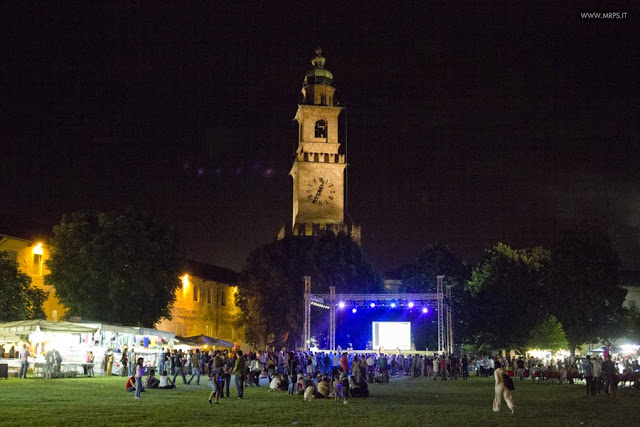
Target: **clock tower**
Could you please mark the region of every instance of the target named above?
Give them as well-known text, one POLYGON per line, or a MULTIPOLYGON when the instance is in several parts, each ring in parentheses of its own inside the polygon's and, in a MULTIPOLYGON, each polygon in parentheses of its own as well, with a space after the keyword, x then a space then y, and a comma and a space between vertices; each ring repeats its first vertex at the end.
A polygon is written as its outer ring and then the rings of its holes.
POLYGON ((325 68, 325 59, 322 55, 322 50, 317 48, 315 58, 311 61, 312 67, 306 72, 303 84, 301 100, 295 118, 299 125, 296 155, 290 174, 293 179, 293 210, 291 232, 296 235, 314 236, 322 230, 345 231, 357 241, 361 240, 359 227, 345 223, 345 183, 346 155, 340 152, 341 145, 338 140, 338 118, 343 108, 336 105, 332 73, 325 68))

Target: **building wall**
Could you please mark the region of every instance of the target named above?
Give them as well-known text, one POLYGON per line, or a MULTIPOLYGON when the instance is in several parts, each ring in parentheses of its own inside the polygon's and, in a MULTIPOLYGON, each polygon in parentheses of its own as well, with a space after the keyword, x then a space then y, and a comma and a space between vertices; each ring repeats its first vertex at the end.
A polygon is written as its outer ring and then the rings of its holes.
POLYGON ((624 305, 627 308, 636 308, 640 309, 640 287, 634 286, 625 286, 626 291, 627 289, 627 294, 625 298, 624 305))
POLYGON ((243 331, 237 331, 234 327, 234 322, 240 310, 235 305, 237 287, 224 283, 187 275, 182 277, 182 287, 176 291, 176 299, 172 309, 172 320, 163 319, 156 325, 157 329, 169 331, 183 337, 194 336, 201 334, 236 342, 244 340, 243 331))
POLYGON ((32 282, 32 286, 43 290, 47 293, 48 297, 43 306, 47 320, 56 321, 60 320, 65 312, 64 307, 56 297, 54 287, 49 285, 44 285, 44 276, 49 272, 44 262, 50 257, 50 248, 43 242, 34 242, 0 234, 0 251, 7 251, 10 259, 17 262, 20 270, 31 278, 32 282))

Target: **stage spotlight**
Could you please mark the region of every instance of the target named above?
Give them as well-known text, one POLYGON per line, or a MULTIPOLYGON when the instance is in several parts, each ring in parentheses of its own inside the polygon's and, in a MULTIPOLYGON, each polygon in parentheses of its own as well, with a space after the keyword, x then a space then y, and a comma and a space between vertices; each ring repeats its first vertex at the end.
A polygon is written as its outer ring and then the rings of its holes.
POLYGON ((396 306, 397 305, 393 302, 390 304, 391 308, 395 308, 396 306))
POLYGON ((352 313, 356 313, 357 311, 356 307, 355 309, 354 307, 352 310, 352 313))
POLYGON ((340 301, 338 305, 341 309, 345 307, 345 303, 342 301, 340 301))
POLYGON ((375 308, 376 304, 372 302, 370 305, 370 308, 375 308))
POLYGON ((428 308, 426 307, 425 306, 422 310, 423 313, 427 313, 428 312, 428 308))
POLYGON ((413 308, 414 307, 414 303, 413 302, 409 302, 408 305, 409 308, 413 308))

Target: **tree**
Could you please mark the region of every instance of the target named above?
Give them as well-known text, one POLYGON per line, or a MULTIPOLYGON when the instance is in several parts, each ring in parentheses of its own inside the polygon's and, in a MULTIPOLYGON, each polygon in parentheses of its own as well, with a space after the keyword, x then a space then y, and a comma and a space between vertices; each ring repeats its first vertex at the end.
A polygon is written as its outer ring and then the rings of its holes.
POLYGON ((486 251, 485 258, 472 270, 472 277, 466 286, 471 294, 471 300, 466 308, 468 317, 471 321, 468 325, 476 345, 487 344, 497 348, 522 348, 530 341, 532 331, 548 318, 544 285, 545 272, 549 257, 548 251, 540 247, 528 249, 513 249, 501 242, 486 251))
MULTIPOLYGON (((468 338, 468 332, 467 323, 473 319, 468 319, 466 307, 469 303, 469 294, 464 286, 470 277, 470 270, 457 255, 445 246, 437 243, 427 245, 421 250, 413 264, 404 269, 402 273, 402 283, 400 291, 410 293, 437 293, 437 275, 444 275, 444 286, 452 286, 452 312, 453 326, 455 333, 455 340, 459 342, 464 341, 468 338)), ((437 328, 428 334, 429 345, 434 346, 437 339, 437 328)))
POLYGON ((78 212, 63 216, 62 221, 54 227, 53 252, 47 265, 51 273, 45 276, 45 282, 54 286, 59 299, 68 309, 67 316, 76 316, 103 321, 147 327, 151 327, 162 318, 171 318, 170 310, 175 298, 175 291, 180 285, 179 276, 182 269, 183 251, 175 232, 157 223, 149 217, 129 211, 100 213, 78 212))
POLYGON ((621 334, 627 316, 622 306, 627 292, 621 285, 618 269, 620 263, 607 232, 600 226, 593 224, 580 224, 564 232, 551 253, 551 281, 554 292, 554 313, 563 326, 572 356, 575 356, 575 348, 585 343, 601 340, 607 342, 621 334))
POLYGON ((429 244, 423 248, 417 257, 415 262, 403 273, 401 291, 411 293, 436 293, 437 275, 445 275, 445 285, 451 285, 462 288, 469 277, 469 271, 460 258, 451 251, 448 247, 438 244, 429 244))
POLYGON ((373 293, 382 291, 382 279, 369 262, 360 246, 344 233, 335 234, 327 232, 313 238, 307 237, 289 236, 257 248, 249 256, 239 278, 237 304, 243 313, 238 320, 238 326, 245 328, 247 341, 262 346, 268 343, 268 336, 280 337, 289 333, 289 341, 294 343, 303 324, 303 277, 309 275, 312 279, 312 293, 329 293, 329 286, 335 286, 338 293, 357 292, 373 293))
POLYGON ((544 321, 531 331, 531 337, 528 346, 535 348, 551 350, 556 351, 562 349, 566 349, 568 345, 565 333, 560 323, 555 316, 551 315, 548 319, 544 321))
POLYGON ((27 275, 20 271, 17 263, 9 259, 7 252, 0 252, 0 320, 5 321, 36 319, 46 318, 43 309, 43 304, 47 297, 46 293, 42 290, 31 286, 31 278, 27 275))

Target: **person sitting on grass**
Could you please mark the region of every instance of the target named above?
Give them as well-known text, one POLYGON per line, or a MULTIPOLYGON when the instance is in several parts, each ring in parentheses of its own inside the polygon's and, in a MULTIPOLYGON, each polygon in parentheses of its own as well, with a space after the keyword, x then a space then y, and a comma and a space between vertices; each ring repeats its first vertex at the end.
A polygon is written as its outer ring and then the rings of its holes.
POLYGON ((354 376, 350 377, 349 389, 350 397, 369 397, 368 384, 361 375, 359 382, 356 380, 354 376))
POLYGON ((127 381, 126 386, 126 391, 129 392, 134 392, 136 389, 135 385, 136 381, 134 376, 130 376, 127 381))
POLYGON ((304 377, 299 377, 297 382, 296 389, 296 394, 301 395, 305 394, 304 393, 305 387, 305 381, 304 377))
POLYGON ((280 390, 281 384, 281 380, 279 375, 274 375, 270 382, 270 387, 269 391, 272 392, 274 391, 279 392, 280 390))
POLYGON ((328 377, 325 374, 319 382, 318 381, 317 389, 318 395, 315 397, 326 398, 329 396, 330 392, 330 385, 328 377))
MULTIPOLYGON (((135 392, 136 390, 136 379, 134 375, 131 375, 128 379, 126 384, 126 388, 127 392, 135 392)), ((146 391, 144 387, 142 387, 141 392, 145 392, 146 391)))
POLYGON ((171 389, 176 388, 175 384, 173 382, 168 376, 166 369, 162 374, 159 380, 159 383, 158 388, 161 389, 171 389))
POLYGON ((289 378, 286 374, 282 373, 284 374, 280 374, 280 385, 279 387, 280 391, 287 391, 289 386, 289 378))
POLYGON ((146 380, 145 383, 145 387, 150 389, 157 388, 158 388, 160 381, 156 376, 155 378, 155 370, 151 368, 149 375, 146 380))

